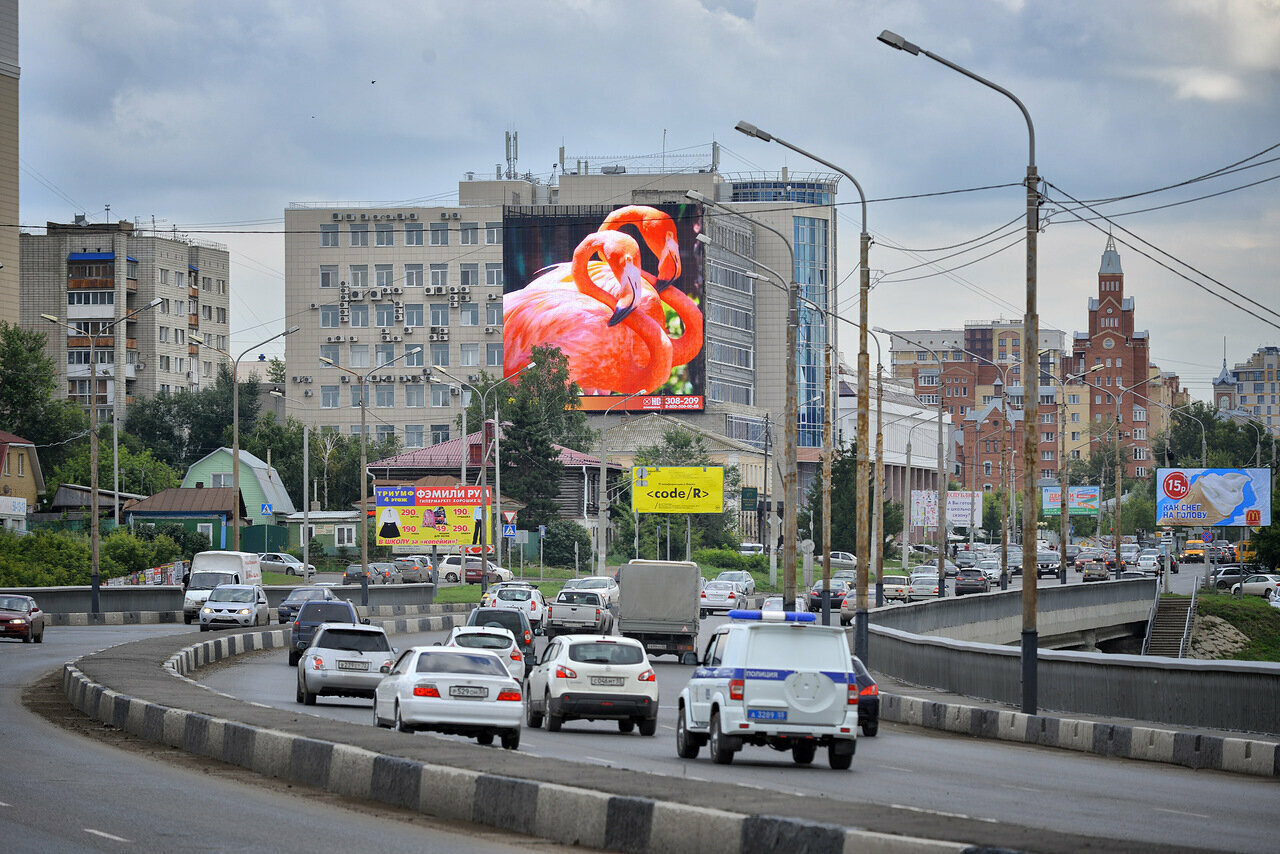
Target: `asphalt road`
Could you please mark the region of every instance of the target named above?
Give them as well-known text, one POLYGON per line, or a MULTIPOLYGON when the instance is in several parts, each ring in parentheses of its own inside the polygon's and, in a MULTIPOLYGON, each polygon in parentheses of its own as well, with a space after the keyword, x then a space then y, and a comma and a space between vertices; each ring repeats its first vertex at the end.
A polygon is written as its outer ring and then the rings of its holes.
MULTIPOLYGON (((1144 762, 1110 759, 1060 750, 959 737, 939 732, 885 723, 876 738, 860 738, 852 772, 835 772, 826 767, 822 756, 810 767, 793 766, 789 755, 764 748, 745 748, 729 767, 715 765, 703 754, 694 761, 679 760, 674 749, 674 703, 691 670, 665 658, 655 661, 661 700, 660 724, 656 737, 620 734, 613 722, 569 722, 559 734, 524 728, 520 750, 528 754, 707 781, 724 781, 817 797, 882 804, 888 809, 931 812, 1155 844, 1191 846, 1208 850, 1274 852, 1275 837, 1260 805, 1276 803, 1276 781, 1144 762)), ((207 687, 243 699, 294 711, 303 711, 295 699, 295 675, 281 650, 246 656, 200 677, 207 687)), ((311 713, 371 726, 370 701, 322 697, 311 713)), ((392 636, 393 644, 400 648, 443 640, 448 632, 392 636)), ((419 733, 405 738, 456 738, 419 733)), ((703 627, 714 626, 724 618, 712 616, 703 627)))
POLYGON ((51 627, 42 646, 0 640, 0 838, 5 852, 237 851, 308 852, 326 851, 433 852, 569 852, 570 848, 471 825, 438 822, 420 814, 351 803, 319 790, 293 790, 278 781, 249 786, 241 780, 252 773, 203 760, 177 763, 155 759, 66 731, 22 706, 22 689, 68 660, 105 647, 151 635, 191 632, 186 626, 51 627))

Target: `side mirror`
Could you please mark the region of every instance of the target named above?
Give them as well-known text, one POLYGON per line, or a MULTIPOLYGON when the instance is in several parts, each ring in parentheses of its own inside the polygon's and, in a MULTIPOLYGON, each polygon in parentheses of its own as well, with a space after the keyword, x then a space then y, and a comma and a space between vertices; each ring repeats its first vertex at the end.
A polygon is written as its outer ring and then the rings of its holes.
POLYGON ((380 673, 384 674, 388 674, 392 668, 388 665, 385 664, 380 667, 380 673))
POLYGON ((444 645, 440 642, 438 641, 434 643, 433 642, 433 646, 442 646, 444 645))
POLYGON ((370 620, 369 618, 365 618, 360 621, 362 625, 368 625, 370 624, 370 620))

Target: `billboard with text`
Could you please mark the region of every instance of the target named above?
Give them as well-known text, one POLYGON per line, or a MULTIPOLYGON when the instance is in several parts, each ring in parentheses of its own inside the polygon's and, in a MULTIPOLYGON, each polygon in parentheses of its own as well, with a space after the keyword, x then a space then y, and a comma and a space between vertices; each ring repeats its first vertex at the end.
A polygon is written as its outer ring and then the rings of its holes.
POLYGON ((1215 526, 1241 526, 1257 527, 1271 525, 1271 469, 1242 469, 1160 468, 1157 473, 1156 520, 1157 525, 1202 527, 1215 526))
MULTIPOLYGON (((434 547, 462 553, 480 553, 485 535, 483 525, 489 521, 489 492, 473 486, 443 487, 418 487, 406 486, 374 486, 377 544, 381 546, 408 546, 424 550, 434 547)), ((488 552, 493 552, 491 533, 488 552)))
MULTIPOLYGON (((1099 486, 1073 486, 1068 488, 1068 515, 1078 515, 1097 516, 1099 512, 1101 490, 1099 486)), ((1046 516, 1061 516, 1061 492, 1059 487, 1043 487, 1041 499, 1042 514, 1046 516)))
POLYGON ((556 214, 508 207, 503 219, 503 370, 508 377, 529 363, 533 346, 557 346, 568 358, 571 379, 582 389, 581 406, 584 410, 606 410, 633 393, 642 392, 617 408, 632 410, 702 410, 705 401, 703 245, 695 239, 702 230, 702 207, 694 204, 559 207, 556 214))

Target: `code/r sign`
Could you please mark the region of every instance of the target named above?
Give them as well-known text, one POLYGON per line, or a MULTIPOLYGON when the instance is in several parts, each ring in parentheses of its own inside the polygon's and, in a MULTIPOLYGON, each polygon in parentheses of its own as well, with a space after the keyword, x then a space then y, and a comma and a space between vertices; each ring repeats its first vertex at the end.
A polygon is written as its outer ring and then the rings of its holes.
POLYGON ((723 467, 648 467, 640 466, 632 468, 632 510, 638 513, 723 513, 723 467))

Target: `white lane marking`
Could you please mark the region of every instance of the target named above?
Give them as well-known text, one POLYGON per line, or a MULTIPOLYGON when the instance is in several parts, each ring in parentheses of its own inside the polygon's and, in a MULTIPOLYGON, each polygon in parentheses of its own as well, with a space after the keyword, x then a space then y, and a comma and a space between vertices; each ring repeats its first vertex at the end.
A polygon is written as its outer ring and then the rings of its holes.
POLYGON ((584 755, 582 758, 588 761, 594 762, 607 765, 611 762, 608 760, 596 757, 584 755))
POLYGON ((0 807, 11 807, 11 804, 4 802, 0 802, 0 807))
POLYGON ((995 824, 998 820, 991 818, 986 818, 956 813, 927 809, 908 805, 891 804, 890 807, 894 809, 900 809, 923 814, 932 815, 949 818, 978 821, 995 824))
POLYGON ((675 727, 670 725, 661 725, 663 729, 671 730, 675 731, 675 727))
POLYGON ((1208 819, 1212 816, 1186 811, 1161 808, 1157 807, 1153 807, 1154 810, 1169 813, 1180 815, 1204 818, 1208 819))
POLYGON ((132 841, 109 833, 98 830, 89 828, 83 828, 84 832, 114 841, 122 843, 129 843, 132 841))
POLYGON ((875 767, 902 772, 909 773, 914 773, 913 769, 883 764, 880 764, 875 767))
POLYGON ((1004 788, 1029 792, 1043 792, 1044 790, 1039 788, 1007 784, 999 784, 1004 788))

